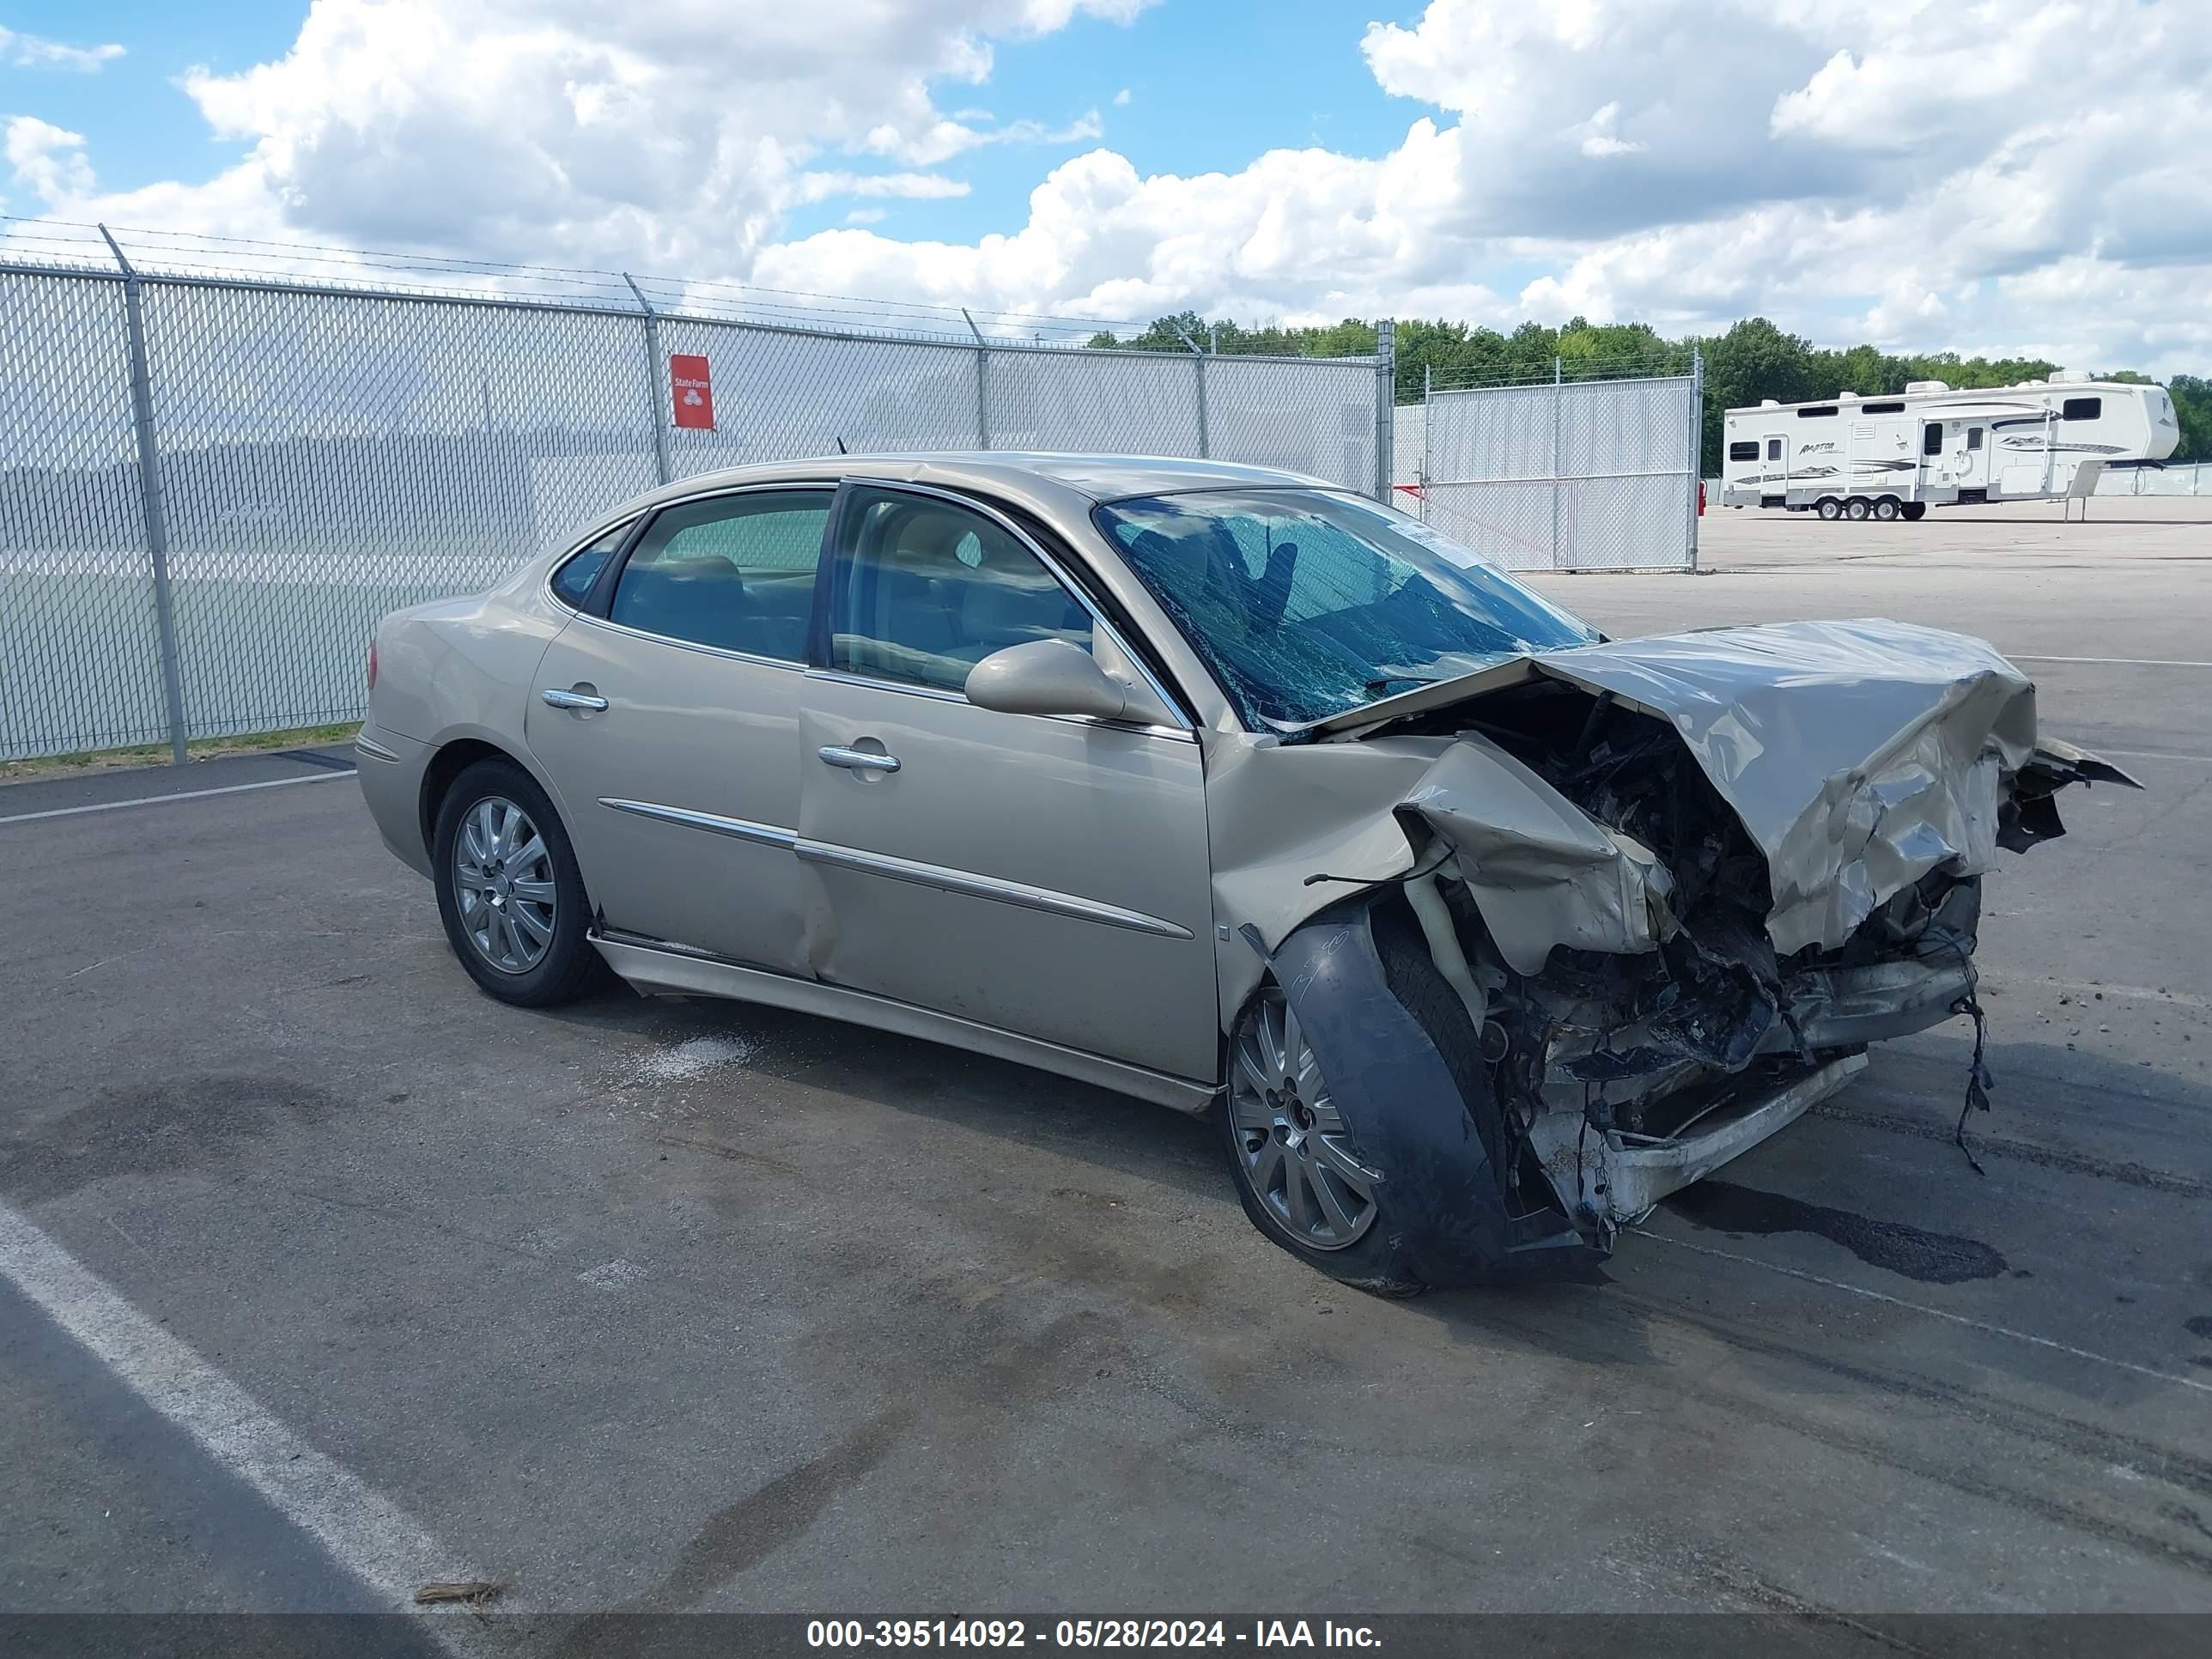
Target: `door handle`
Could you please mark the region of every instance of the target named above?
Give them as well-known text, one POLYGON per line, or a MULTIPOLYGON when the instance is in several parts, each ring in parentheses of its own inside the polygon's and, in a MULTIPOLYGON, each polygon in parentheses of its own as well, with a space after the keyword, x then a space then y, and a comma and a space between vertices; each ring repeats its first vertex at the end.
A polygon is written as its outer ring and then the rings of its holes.
POLYGON ((817 751, 819 759, 829 764, 848 769, 875 769, 894 774, 901 769, 901 763, 897 757, 884 753, 833 745, 821 747, 817 751))
POLYGON ((548 688, 541 691, 541 699, 545 704, 556 708, 576 711, 605 712, 610 705, 605 697, 575 690, 548 688))

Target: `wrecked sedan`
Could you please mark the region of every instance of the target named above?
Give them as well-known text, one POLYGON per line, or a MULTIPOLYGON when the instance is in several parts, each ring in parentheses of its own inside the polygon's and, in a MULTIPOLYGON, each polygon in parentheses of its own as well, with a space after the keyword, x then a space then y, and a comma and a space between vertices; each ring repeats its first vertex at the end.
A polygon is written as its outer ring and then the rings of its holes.
POLYGON ((1656 1201, 1777 1132, 1862 1068, 1867 1045, 1977 1012, 1973 956, 1982 880, 1998 854, 2062 833, 2051 797, 2062 785, 2124 775, 2037 732, 2033 685, 1980 641, 1882 621, 1789 623, 1615 642, 1428 526, 1347 490, 1277 471, 1198 462, 999 453, 821 459, 696 477, 631 503, 485 596, 397 612, 376 633, 359 779, 385 842, 432 881, 453 950, 491 996, 533 1007, 574 996, 606 967, 642 993, 746 999, 929 1038, 1215 1117, 1243 1204, 1261 1232, 1327 1273, 1395 1293, 1589 1264, 1656 1201))

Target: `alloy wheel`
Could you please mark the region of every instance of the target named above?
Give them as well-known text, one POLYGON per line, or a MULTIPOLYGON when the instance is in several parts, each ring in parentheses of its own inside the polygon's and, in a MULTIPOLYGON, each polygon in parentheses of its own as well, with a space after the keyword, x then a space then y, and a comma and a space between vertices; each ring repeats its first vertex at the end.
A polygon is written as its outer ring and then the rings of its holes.
POLYGON ((1371 1226, 1377 1212, 1373 1191, 1378 1177, 1350 1154, 1346 1127, 1331 1100, 1317 1061, 1279 989, 1267 988, 1239 1024, 1233 1047, 1229 1109, 1235 1145, 1254 1191, 1277 1222, 1305 1246, 1318 1250, 1340 1250, 1357 1242, 1371 1226))
POLYGON ((462 928, 483 959, 505 974, 526 974, 543 961, 554 939, 558 901, 551 854, 526 811, 512 800, 496 796, 479 799, 465 815, 453 848, 454 885, 462 928))

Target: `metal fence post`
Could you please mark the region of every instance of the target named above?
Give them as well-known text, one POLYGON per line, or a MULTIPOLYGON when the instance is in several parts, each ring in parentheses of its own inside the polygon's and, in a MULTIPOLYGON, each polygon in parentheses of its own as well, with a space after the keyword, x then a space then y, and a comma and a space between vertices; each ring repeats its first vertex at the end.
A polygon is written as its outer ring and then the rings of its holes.
POLYGON ((1702 451, 1702 362, 1700 351, 1693 346, 1691 368, 1689 459, 1690 483, 1688 516, 1687 569, 1694 574, 1698 568, 1698 553, 1700 526, 1699 499, 1703 488, 1702 451))
POLYGON ((988 451, 992 448, 989 414, 988 384, 989 346, 969 311, 964 306, 960 310, 977 343, 977 370, 976 404, 979 448, 988 451))
POLYGON ((1429 489, 1432 474, 1433 414, 1432 365, 1424 363, 1424 412, 1421 463, 1419 478, 1419 514, 1422 523, 1430 522, 1429 489))
POLYGON ((1376 500, 1387 505, 1391 501, 1395 478, 1395 319, 1386 318, 1377 322, 1376 460, 1376 500))
POLYGON ((662 354, 656 312, 634 278, 626 270, 623 275, 637 301, 643 316, 648 398, 653 423, 658 483, 665 486, 671 482, 672 473, 664 378, 665 360, 662 354))
POLYGON ((187 738, 167 551, 167 538, 138 276, 112 234, 103 223, 98 227, 123 274, 136 441, 143 516, 149 556, 156 613, 159 653, 173 765, 187 763, 187 738))
POLYGON ((1561 505, 1559 469, 1560 423, 1563 370, 1563 358, 1555 355, 1553 388, 1551 412, 1551 451, 1550 469, 1552 485, 1551 564, 1554 569, 1560 568, 1559 550, 1561 505))
POLYGON ((1188 333, 1178 328, 1176 331, 1194 356, 1195 380, 1196 412, 1199 458, 1210 458, 1210 428, 1206 373, 1206 353, 1188 333))

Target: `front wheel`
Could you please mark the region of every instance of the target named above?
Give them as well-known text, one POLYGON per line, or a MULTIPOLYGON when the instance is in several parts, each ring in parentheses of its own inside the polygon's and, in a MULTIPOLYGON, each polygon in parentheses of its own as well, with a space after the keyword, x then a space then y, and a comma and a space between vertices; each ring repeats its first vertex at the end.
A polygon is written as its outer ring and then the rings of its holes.
POLYGON ((1261 1231, 1310 1265, 1341 1281, 1386 1296, 1408 1296, 1425 1289, 1389 1228, 1381 1224, 1380 1176, 1366 1164, 1331 1096, 1328 1083, 1279 989, 1271 983, 1257 993, 1231 1030, 1230 1043, 1230 1083, 1223 1115, 1234 1177, 1245 1212, 1261 1231))
POLYGON ((1899 516, 1901 504, 1894 498, 1885 496, 1875 502, 1873 512, 1875 519, 1883 522, 1895 521, 1899 516))
POLYGON ((1918 522, 1925 517, 1928 508, 1927 503, 1923 501, 1904 503, 1901 508, 1902 517, 1907 522, 1918 522))
POLYGON ((1843 512, 1842 503, 1833 497, 1824 497, 1819 501, 1815 509, 1820 518, 1825 521, 1832 521, 1841 518, 1843 512))
POLYGON ((589 906, 572 847, 550 799, 534 780, 511 761, 487 759, 468 767, 453 783, 441 803, 432 842, 438 907, 452 949, 478 987, 499 1000, 522 1006, 549 1006, 574 1000, 597 979, 603 963, 588 940, 589 906))

